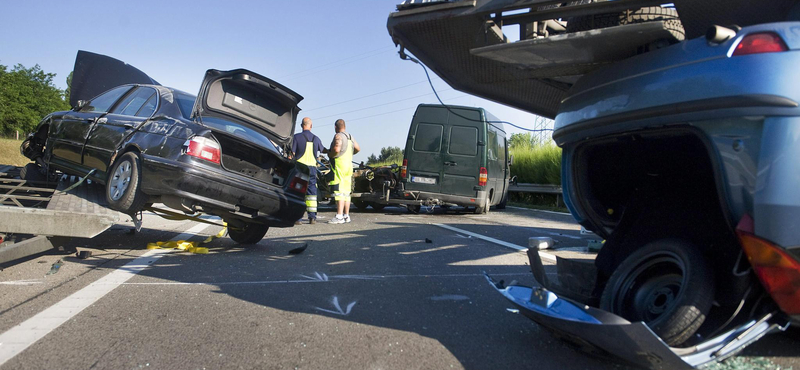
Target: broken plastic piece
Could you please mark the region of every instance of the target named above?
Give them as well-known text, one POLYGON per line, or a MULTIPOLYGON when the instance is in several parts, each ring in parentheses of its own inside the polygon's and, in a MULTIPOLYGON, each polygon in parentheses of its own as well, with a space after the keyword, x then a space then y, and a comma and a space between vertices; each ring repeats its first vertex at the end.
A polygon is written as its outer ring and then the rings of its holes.
POLYGON ((91 258, 92 253, 91 251, 79 251, 76 253, 76 257, 80 259, 88 259, 90 256, 91 258))
POLYGON ((46 273, 46 277, 48 275, 52 275, 58 272, 60 268, 64 263, 62 259, 60 259, 54 263, 53 264, 51 267, 51 269, 46 273))

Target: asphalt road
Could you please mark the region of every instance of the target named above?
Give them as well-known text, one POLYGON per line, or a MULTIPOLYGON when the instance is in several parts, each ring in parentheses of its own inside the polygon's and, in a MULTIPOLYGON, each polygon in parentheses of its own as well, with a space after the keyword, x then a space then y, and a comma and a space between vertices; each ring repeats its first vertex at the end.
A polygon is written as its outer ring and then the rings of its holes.
MULTIPOLYGON (((573 253, 593 238, 582 234, 569 215, 514 209, 475 215, 437 210, 431 214, 413 215, 398 207, 381 211, 352 212, 353 222, 343 225, 318 224, 271 230, 258 245, 242 249, 225 236, 205 244, 210 254, 193 254, 181 251, 147 251, 146 243, 191 237, 198 241, 217 233, 222 227, 186 221, 168 221, 146 213, 143 231, 131 235, 128 221, 91 240, 72 239, 71 246, 94 252, 92 257, 83 261, 71 255, 44 254, 4 268, 0 275, 0 333, 41 338, 2 364, 0 369, 360 369, 625 369, 619 364, 581 354, 522 316, 508 312, 509 305, 483 278, 483 270, 506 281, 533 282, 525 254, 470 235, 471 233, 526 247, 528 236, 550 236, 559 242, 553 254, 573 253), (308 245, 304 252, 293 256, 289 250, 308 245), (20 332, 18 325, 34 322, 34 326, 20 332), (466 231, 460 232, 435 225, 440 224, 466 231), (58 269, 53 266, 59 259, 64 262, 58 269)), ((799 366, 797 351, 797 334, 772 335, 746 350, 737 360, 757 359, 764 366, 799 366)), ((8 346, 0 342, 0 361, 8 346)))

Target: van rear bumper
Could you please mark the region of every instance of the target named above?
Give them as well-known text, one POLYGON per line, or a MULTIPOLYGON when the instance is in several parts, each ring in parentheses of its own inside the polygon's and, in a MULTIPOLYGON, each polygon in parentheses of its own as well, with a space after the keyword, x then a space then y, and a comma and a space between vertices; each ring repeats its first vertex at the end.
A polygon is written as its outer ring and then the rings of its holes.
POLYGON ((476 191, 476 196, 464 196, 418 191, 411 191, 407 190, 403 192, 402 199, 409 201, 417 202, 421 205, 445 205, 470 206, 479 206, 486 203, 487 191, 476 191))

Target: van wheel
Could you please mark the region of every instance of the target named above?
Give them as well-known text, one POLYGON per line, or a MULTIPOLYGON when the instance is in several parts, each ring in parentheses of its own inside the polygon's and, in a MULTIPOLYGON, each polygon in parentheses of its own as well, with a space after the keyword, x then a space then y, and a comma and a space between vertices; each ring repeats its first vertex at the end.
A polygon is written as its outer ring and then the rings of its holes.
POLYGON ((495 206, 496 209, 505 209, 508 201, 509 196, 507 192, 503 197, 502 201, 495 206))
POLYGON ((147 200, 147 196, 141 192, 140 187, 141 179, 140 164, 138 156, 133 152, 127 152, 120 157, 113 165, 106 183, 106 199, 110 208, 129 215, 134 214, 142 210, 147 200))
POLYGON ((621 263, 611 276, 601 296, 600 308, 618 315, 632 322, 641 321, 670 346, 676 346, 688 340, 702 324, 711 307, 714 295, 714 277, 697 247, 683 241, 672 239, 664 239, 650 243, 633 253, 621 263))
POLYGON ((250 245, 258 243, 265 235, 269 229, 268 225, 253 223, 246 223, 240 228, 228 228, 228 234, 232 240, 239 244, 250 245))
POLYGON ((489 212, 490 204, 490 200, 488 196, 487 196, 484 201, 484 205, 479 207, 475 207, 474 213, 477 214, 486 214, 489 212))

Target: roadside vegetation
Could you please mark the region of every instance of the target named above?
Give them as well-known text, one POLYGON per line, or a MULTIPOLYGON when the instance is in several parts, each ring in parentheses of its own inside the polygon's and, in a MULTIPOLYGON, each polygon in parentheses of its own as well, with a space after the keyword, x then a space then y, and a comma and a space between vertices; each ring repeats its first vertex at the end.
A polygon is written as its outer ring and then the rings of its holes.
POLYGON ((23 166, 31 161, 20 154, 19 148, 23 140, 8 139, 4 138, 0 138, 0 164, 5 164, 19 166, 23 166))
MULTIPOLYGON (((0 64, 0 136, 9 137, 15 137, 18 131, 20 138, 35 129, 38 122, 49 113, 69 109, 69 89, 65 91, 58 89, 53 83, 56 74, 44 72, 38 65, 30 68, 18 64, 11 68, 0 64)), ((71 73, 66 80, 69 87, 71 73)))
MULTIPOLYGON (((524 134, 513 134, 509 140, 509 153, 515 157, 510 169, 512 177, 516 176, 517 183, 561 185, 561 149, 551 142, 540 142, 528 132, 524 134)), ((522 207, 542 209, 553 211, 568 212, 563 203, 563 198, 556 194, 510 193, 511 204, 522 207)))

